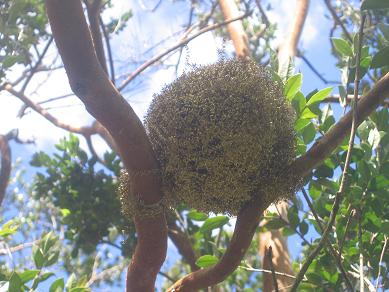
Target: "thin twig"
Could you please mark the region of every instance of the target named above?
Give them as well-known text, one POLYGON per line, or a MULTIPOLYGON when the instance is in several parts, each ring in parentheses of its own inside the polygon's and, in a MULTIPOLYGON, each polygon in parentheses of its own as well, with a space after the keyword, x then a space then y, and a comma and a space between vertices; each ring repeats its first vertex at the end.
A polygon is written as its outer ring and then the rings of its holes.
POLYGON ((272 252, 272 246, 269 246, 268 249, 267 254, 269 261, 270 269, 272 273, 272 277, 274 289, 275 292, 279 292, 279 290, 277 280, 273 263, 272 258, 273 257, 272 252))
POLYGON ((325 84, 341 84, 341 82, 337 81, 333 81, 325 79, 317 70, 309 60, 300 52, 299 51, 297 57, 300 57, 305 63, 319 79, 325 84))
POLYGON ((351 210, 348 216, 347 222, 346 223, 344 235, 340 242, 339 243, 339 256, 341 256, 343 249, 344 244, 348 231, 351 221, 351 220, 354 216, 355 212, 354 208, 353 210, 351 210))
MULTIPOLYGON (((258 269, 250 267, 247 267, 239 266, 239 268, 249 271, 255 272, 259 272, 272 274, 273 272, 273 271, 265 269, 258 269)), ((275 275, 286 277, 293 279, 295 279, 297 278, 293 275, 292 275, 285 273, 274 271, 275 275)))
POLYGON ((39 56, 37 61, 30 71, 29 70, 29 74, 26 79, 21 88, 20 92, 24 92, 32 78, 37 71, 38 67, 41 65, 42 61, 46 54, 50 46, 54 39, 55 38, 51 37, 50 38, 43 50, 41 54, 38 54, 38 57, 39 56))
POLYGON ((352 109, 352 121, 351 130, 346 159, 344 169, 342 174, 340 186, 335 198, 329 220, 328 224, 323 232, 322 237, 317 246, 314 250, 307 258, 305 262, 300 271, 296 277, 296 280, 291 289, 292 292, 296 291, 302 279, 309 267, 312 262, 317 256, 320 252, 328 238, 331 229, 335 221, 336 215, 338 211, 343 197, 343 193, 345 189, 347 178, 348 171, 351 160, 351 155, 354 144, 355 135, 356 133, 357 113, 356 109, 358 100, 358 94, 360 78, 360 57, 362 45, 363 35, 363 30, 365 19, 365 13, 362 16, 361 24, 359 32, 359 43, 357 52, 356 57, 357 61, 356 68, 354 88, 354 101, 352 109))
POLYGON ((358 213, 358 236, 359 256, 359 272, 360 292, 364 292, 364 270, 363 272, 364 266, 363 248, 362 235, 362 210, 360 209, 358 213))
POLYGON ((375 287, 376 291, 378 291, 379 279, 381 272, 381 266, 386 249, 388 241, 388 237, 386 236, 384 236, 384 242, 380 257, 379 263, 378 266, 378 271, 376 281, 375 287))
POLYGON ((332 6, 330 0, 324 0, 325 3, 333 18, 336 23, 341 27, 343 32, 349 41, 352 42, 353 40, 350 34, 346 28, 343 22, 338 16, 336 12, 332 6))
POLYGON ((251 15, 251 11, 241 16, 225 21, 221 23, 211 25, 204 28, 200 30, 193 35, 187 38, 181 40, 173 46, 165 51, 161 53, 147 61, 130 74, 127 78, 118 88, 119 91, 121 91, 136 77, 146 69, 170 53, 174 51, 178 48, 187 44, 192 40, 205 33, 209 31, 214 30, 230 23, 236 21, 243 19, 251 15))

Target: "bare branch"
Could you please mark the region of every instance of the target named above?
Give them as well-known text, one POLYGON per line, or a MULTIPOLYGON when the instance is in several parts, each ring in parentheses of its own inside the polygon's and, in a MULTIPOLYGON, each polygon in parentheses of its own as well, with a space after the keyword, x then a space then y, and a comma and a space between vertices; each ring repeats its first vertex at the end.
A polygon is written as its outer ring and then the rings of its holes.
POLYGON ((381 273, 381 266, 386 249, 388 241, 388 237, 384 235, 384 242, 381 253, 380 258, 378 265, 378 271, 376 281, 376 283, 375 288, 377 292, 378 290, 379 280, 381 273))
POLYGON ((288 34, 287 40, 281 45, 278 55, 279 61, 280 72, 282 72, 289 67, 290 58, 296 57, 297 53, 297 46, 303 29, 309 6, 309 0, 296 0, 295 15, 291 28, 288 34))
POLYGON ((18 98, 29 107, 45 118, 54 125, 65 130, 75 133, 82 134, 90 134, 88 135, 95 134, 95 133, 92 127, 79 127, 70 125, 65 123, 61 121, 55 117, 53 115, 38 104, 34 102, 22 93, 17 91, 13 88, 11 84, 6 84, 4 89, 13 95, 18 98))
POLYGON ((343 22, 338 16, 336 12, 332 6, 330 0, 324 0, 325 3, 333 18, 336 24, 340 25, 340 28, 341 26, 343 32, 349 41, 352 42, 353 40, 350 34, 347 30, 344 23, 343 22))
POLYGON ((0 135, 0 149, 1 159, 0 180, 0 207, 2 203, 5 196, 11 172, 11 150, 9 146, 7 137, 3 135, 0 135))
POLYGON ((146 69, 164 57, 178 48, 187 45, 190 41, 207 32, 218 28, 228 24, 229 23, 240 20, 250 15, 252 13, 247 13, 243 15, 226 21, 221 23, 210 25, 201 29, 190 37, 186 36, 177 43, 165 51, 150 59, 140 66, 128 76, 126 80, 122 82, 122 83, 118 88, 119 91, 121 91, 134 79, 141 73, 146 69))
MULTIPOLYGON (((236 21, 228 24, 227 29, 230 37, 234 45, 235 49, 236 55, 241 58, 246 58, 250 56, 249 44, 247 35, 244 29, 241 21, 236 21)), ((240 13, 236 3, 234 0, 218 0, 219 4, 223 14, 225 20, 232 19, 238 17, 240 13)))

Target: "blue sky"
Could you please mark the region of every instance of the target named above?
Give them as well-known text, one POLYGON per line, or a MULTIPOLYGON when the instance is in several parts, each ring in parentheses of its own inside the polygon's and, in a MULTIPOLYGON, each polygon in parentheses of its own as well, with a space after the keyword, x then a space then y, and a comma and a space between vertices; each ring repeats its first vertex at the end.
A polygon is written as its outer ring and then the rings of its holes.
MULTIPOLYGON (((112 43, 118 74, 129 73, 129 68, 134 69, 143 61, 175 43, 178 39, 177 37, 170 39, 144 56, 144 52, 181 29, 186 24, 189 11, 186 1, 163 1, 157 11, 153 13, 145 10, 144 6, 157 1, 112 1, 116 5, 103 17, 106 21, 112 16, 117 17, 121 13, 131 8, 134 15, 130 20, 126 29, 119 35, 114 37, 112 43)), ((18 145, 12 142, 13 162, 19 157, 23 160, 22 165, 27 168, 29 159, 34 152, 41 150, 49 152, 53 151, 53 145, 62 137, 68 134, 64 131, 59 129, 50 124, 40 116, 34 113, 29 113, 21 120, 15 117, 22 103, 14 97, 1 92, 3 101, 0 110, 0 133, 5 133, 14 128, 19 128, 21 139, 29 139, 35 137, 36 145, 18 145)), ((311 5, 300 43, 299 48, 310 61, 323 75, 327 80, 340 80, 340 72, 335 66, 336 60, 330 53, 331 47, 329 39, 329 32, 333 22, 323 15, 329 15, 322 1, 311 1, 311 5)), ((139 116, 143 117, 152 98, 152 94, 158 92, 162 86, 175 78, 174 65, 156 70, 151 69, 135 80, 125 93, 125 96, 139 116)), ((223 41, 214 39, 212 33, 207 33, 191 42, 183 54, 179 68, 180 73, 187 67, 185 63, 205 64, 215 61, 217 57, 217 49, 221 49, 223 41)), ((57 70, 50 77, 44 85, 39 85, 47 79, 42 73, 35 78, 26 93, 35 100, 41 100, 60 95, 70 93, 66 75, 62 70, 57 70)), ((274 42, 274 49, 284 40, 292 14, 294 1, 274 0, 276 1, 262 1, 264 7, 271 2, 274 9, 268 13, 270 21, 278 24, 277 38, 274 42)), ((51 110, 54 115, 71 124, 86 125, 90 123, 91 118, 86 112, 83 105, 75 98, 70 98, 59 102, 55 105, 73 105, 68 108, 62 108, 51 110)), ((307 93, 315 89, 320 89, 330 86, 325 84, 317 78, 301 59, 296 58, 296 72, 302 71, 303 75, 303 92, 307 93)), ((293 259, 299 255, 301 244, 299 237, 291 236, 288 241, 293 259)), ((168 258, 166 264, 168 265, 175 261, 176 255, 175 249, 170 244, 168 258)), ((95 138, 97 152, 103 152, 107 147, 101 139, 95 138)), ((165 62, 169 64, 174 64, 179 56, 175 53, 165 62)), ((49 52, 50 59, 56 58, 56 50, 52 48, 49 52)), ((29 169, 25 176, 27 180, 31 178, 34 170, 29 169)), ((232 50, 232 44, 228 40, 225 45, 227 50, 232 50)), ((20 74, 20 70, 15 70, 14 75, 20 74)))

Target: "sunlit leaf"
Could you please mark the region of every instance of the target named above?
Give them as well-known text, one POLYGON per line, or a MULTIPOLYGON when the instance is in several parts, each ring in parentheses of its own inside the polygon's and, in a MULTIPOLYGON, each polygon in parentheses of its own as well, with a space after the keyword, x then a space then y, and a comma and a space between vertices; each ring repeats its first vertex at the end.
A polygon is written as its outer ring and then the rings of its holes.
POLYGON ((215 265, 218 261, 219 260, 216 256, 210 255, 206 255, 199 257, 196 261, 196 265, 201 268, 204 268, 215 265))

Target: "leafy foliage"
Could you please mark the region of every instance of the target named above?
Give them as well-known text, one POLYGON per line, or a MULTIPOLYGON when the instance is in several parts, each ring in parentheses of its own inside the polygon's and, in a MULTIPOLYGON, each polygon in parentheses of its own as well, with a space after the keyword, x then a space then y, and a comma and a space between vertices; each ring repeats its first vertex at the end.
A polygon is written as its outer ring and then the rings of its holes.
MULTIPOLYGON (((37 198, 49 196, 53 201, 54 205, 60 208, 62 224, 67 225, 66 238, 75 244, 74 257, 77 253, 78 247, 87 252, 95 251, 96 245, 107 239, 114 229, 121 230, 130 224, 120 215, 120 205, 116 194, 117 182, 113 176, 102 169, 96 171, 96 158, 88 158, 87 153, 79 147, 79 139, 71 134, 68 139, 63 139, 56 146, 57 150, 61 151, 61 155, 56 153, 51 157, 43 152, 36 153, 31 162, 33 166, 45 168, 46 172, 37 174, 34 181, 34 190, 37 198)), ((111 154, 106 154, 108 166, 114 171, 118 170, 118 160, 111 154)))

